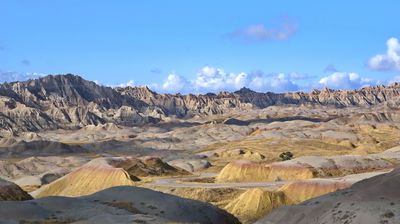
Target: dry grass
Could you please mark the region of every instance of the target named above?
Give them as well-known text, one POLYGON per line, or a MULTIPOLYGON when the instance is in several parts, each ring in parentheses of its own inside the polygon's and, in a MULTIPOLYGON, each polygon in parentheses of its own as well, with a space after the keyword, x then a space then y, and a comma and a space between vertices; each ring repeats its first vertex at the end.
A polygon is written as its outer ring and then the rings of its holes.
MULTIPOLYGON (((374 129, 363 129, 355 130, 355 133, 360 140, 355 142, 343 141, 342 142, 330 139, 297 139, 272 139, 268 138, 260 139, 255 139, 250 137, 235 141, 211 144, 195 153, 208 152, 216 150, 230 150, 241 149, 259 153, 267 157, 262 161, 269 162, 273 162, 280 161, 279 154, 283 152, 289 151, 293 153, 294 157, 309 156, 328 156, 354 154, 365 152, 366 153, 377 153, 398 145, 400 144, 400 129, 384 126, 374 129), (357 146, 360 146, 364 144, 366 145, 366 149, 357 149, 357 146)), ((239 157, 219 157, 213 156, 209 158, 214 166, 208 170, 214 172, 218 172, 228 163, 233 160, 240 159, 244 159, 239 157)))

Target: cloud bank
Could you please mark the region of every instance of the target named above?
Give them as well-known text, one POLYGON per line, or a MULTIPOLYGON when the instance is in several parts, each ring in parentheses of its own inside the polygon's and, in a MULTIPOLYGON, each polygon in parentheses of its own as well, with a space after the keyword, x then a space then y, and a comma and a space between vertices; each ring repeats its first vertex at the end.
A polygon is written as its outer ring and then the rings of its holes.
MULTIPOLYGON (((296 82, 310 78, 306 75, 298 73, 277 73, 265 75, 263 72, 254 72, 250 73, 242 72, 237 73, 231 72, 226 72, 224 69, 206 66, 199 70, 193 79, 188 79, 183 76, 173 73, 169 74, 163 82, 159 83, 145 84, 150 88, 158 92, 165 93, 203 93, 225 91, 235 91, 245 87, 250 88, 255 91, 266 92, 268 91, 275 92, 299 91, 302 87, 296 82)), ((129 82, 121 84, 113 85, 118 87, 135 86, 135 82, 131 80, 129 82)))
POLYGON ((335 72, 327 76, 323 77, 318 81, 321 86, 336 89, 354 89, 366 86, 374 85, 379 84, 379 81, 366 78, 362 78, 359 74, 353 72, 349 73, 343 72, 335 72))
MULTIPOLYGON (((342 72, 336 71, 328 73, 326 70, 325 75, 320 78, 296 72, 288 73, 281 73, 265 74, 259 71, 250 73, 242 72, 235 73, 233 72, 227 72, 223 69, 209 66, 205 66, 199 70, 193 79, 187 79, 183 76, 173 73, 169 74, 163 82, 149 84, 145 85, 159 93, 180 93, 185 94, 192 93, 197 94, 202 93, 202 94, 210 92, 217 93, 221 91, 236 91, 244 87, 260 92, 275 92, 277 93, 299 91, 309 91, 313 89, 320 89, 325 87, 335 89, 355 89, 367 86, 382 84, 389 84, 400 81, 400 76, 396 76, 392 80, 383 82, 384 81, 364 77, 357 73, 353 72, 342 72)), ((135 84, 132 80, 127 83, 116 86, 130 86, 135 84)))
POLYGON ((20 73, 13 71, 1 71, 0 69, 0 83, 8 82, 23 81, 30 79, 36 79, 41 77, 45 75, 44 74, 38 73, 28 73, 30 72, 24 73, 20 73))
MULTIPOLYGON (((115 85, 111 85, 109 86, 118 87, 122 87, 122 88, 131 86, 132 87, 136 86, 135 82, 133 80, 129 80, 128 82, 115 85)), ((97 82, 96 83, 97 85, 97 82)))
POLYGON ((388 39, 386 43, 387 47, 387 51, 386 54, 380 54, 376 55, 369 59, 368 63, 368 67, 373 70, 382 71, 400 71, 400 44, 398 39, 393 37, 389 39, 388 39))
POLYGON ((188 80, 181 76, 174 74, 169 75, 166 81, 156 90, 160 91, 169 92, 200 93, 224 91, 235 91, 240 89, 243 87, 247 87, 257 91, 264 91, 262 92, 270 91, 279 92, 292 91, 296 91, 300 88, 296 83, 296 79, 303 76, 295 73, 287 74, 281 73, 268 75, 264 75, 262 72, 244 73, 246 72, 233 73, 225 72, 224 69, 205 66, 198 72, 193 80, 188 80))

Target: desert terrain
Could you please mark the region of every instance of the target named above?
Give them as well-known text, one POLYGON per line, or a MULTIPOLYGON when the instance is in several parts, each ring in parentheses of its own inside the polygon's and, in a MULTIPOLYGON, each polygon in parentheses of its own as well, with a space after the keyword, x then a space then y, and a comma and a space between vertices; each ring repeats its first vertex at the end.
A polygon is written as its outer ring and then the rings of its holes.
POLYGON ((146 87, 105 87, 77 76, 69 75, 52 75, 33 80, 0 84, 0 223, 245 223, 289 224, 295 223, 400 223, 399 171, 396 167, 400 164, 400 84, 376 86, 344 91, 325 89, 308 92, 272 93, 260 93, 244 88, 234 93, 226 92, 201 95, 159 94, 146 87))

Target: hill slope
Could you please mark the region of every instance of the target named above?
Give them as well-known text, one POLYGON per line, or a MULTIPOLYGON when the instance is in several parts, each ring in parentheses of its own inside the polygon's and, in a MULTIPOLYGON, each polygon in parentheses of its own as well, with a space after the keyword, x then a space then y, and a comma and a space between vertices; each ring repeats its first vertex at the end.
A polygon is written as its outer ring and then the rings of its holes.
POLYGON ((206 203, 182 198, 143 188, 121 186, 104 190, 89 196, 75 198, 57 197, 50 197, 33 200, 25 202, 0 202, 0 219, 5 223, 20 223, 29 222, 33 220, 38 223, 94 223, 98 224, 105 223, 182 223, 239 224, 237 219, 225 211, 206 203))
POLYGON ((323 223, 327 224, 348 223, 362 223, 366 224, 373 223, 400 223, 400 192, 398 189, 400 185, 400 169, 397 169, 387 174, 380 175, 354 184, 351 188, 339 191, 306 201, 298 205, 283 207, 276 210, 262 219, 255 223, 259 224, 318 224, 323 223))

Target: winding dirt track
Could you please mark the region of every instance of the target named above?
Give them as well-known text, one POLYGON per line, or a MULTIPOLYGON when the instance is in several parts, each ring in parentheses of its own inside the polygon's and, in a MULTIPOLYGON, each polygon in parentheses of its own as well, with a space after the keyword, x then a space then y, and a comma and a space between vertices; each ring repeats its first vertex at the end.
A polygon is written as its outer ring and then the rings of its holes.
MULTIPOLYGON (((273 190, 275 190, 281 187, 287 183, 292 182, 290 181, 262 182, 244 182, 222 183, 210 183, 190 182, 196 179, 203 178, 207 178, 214 177, 218 174, 214 173, 206 173, 198 175, 189 177, 177 177, 157 179, 152 182, 146 184, 146 186, 153 187, 158 187, 185 188, 258 188, 256 187, 267 188, 273 190)), ((366 173, 354 174, 342 177, 326 178, 320 178, 308 179, 311 180, 334 180, 348 182, 353 184, 353 183, 385 173, 390 172, 390 171, 387 170, 383 171, 370 172, 366 173)))

